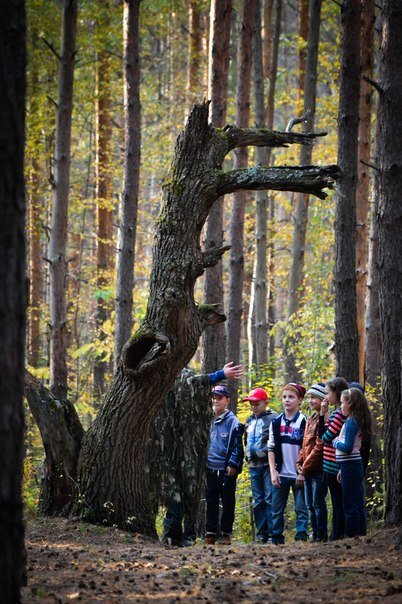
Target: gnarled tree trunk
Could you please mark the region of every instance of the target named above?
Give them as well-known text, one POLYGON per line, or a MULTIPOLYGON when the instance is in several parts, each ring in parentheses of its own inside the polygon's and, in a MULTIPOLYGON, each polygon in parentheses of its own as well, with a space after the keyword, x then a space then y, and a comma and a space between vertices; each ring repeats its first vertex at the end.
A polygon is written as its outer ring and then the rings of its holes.
POLYGON ((201 251, 200 234, 213 203, 223 194, 242 189, 267 189, 306 191, 324 197, 323 188, 331 185, 338 172, 336 167, 252 168, 222 173, 223 159, 230 150, 246 145, 279 146, 293 142, 309 144, 312 137, 308 135, 249 130, 232 127, 219 130, 208 124, 208 102, 194 107, 185 129, 178 139, 171 169, 163 188, 163 206, 157 225, 148 305, 145 319, 140 329, 125 345, 113 384, 93 425, 83 439, 78 472, 79 496, 76 507, 92 521, 115 524, 122 527, 156 536, 149 499, 149 482, 144 470, 146 465, 145 452, 150 428, 169 388, 182 368, 195 353, 201 333, 205 327, 222 321, 224 317, 209 305, 197 306, 194 300, 194 284, 206 267, 217 263, 223 252, 222 248, 201 251))

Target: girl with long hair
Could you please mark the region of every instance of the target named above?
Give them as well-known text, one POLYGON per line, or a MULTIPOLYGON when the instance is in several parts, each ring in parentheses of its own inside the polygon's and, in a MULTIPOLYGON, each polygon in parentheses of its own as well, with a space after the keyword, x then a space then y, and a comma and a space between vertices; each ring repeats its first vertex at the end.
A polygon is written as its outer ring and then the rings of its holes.
POLYGON ((363 461, 360 452, 362 441, 368 442, 371 435, 371 415, 367 399, 359 388, 350 388, 341 393, 341 406, 342 414, 347 418, 338 437, 333 440, 333 445, 336 450, 336 459, 340 467, 340 481, 342 485, 342 496, 345 519, 345 534, 349 537, 366 534, 366 516, 363 479, 364 475, 363 461))

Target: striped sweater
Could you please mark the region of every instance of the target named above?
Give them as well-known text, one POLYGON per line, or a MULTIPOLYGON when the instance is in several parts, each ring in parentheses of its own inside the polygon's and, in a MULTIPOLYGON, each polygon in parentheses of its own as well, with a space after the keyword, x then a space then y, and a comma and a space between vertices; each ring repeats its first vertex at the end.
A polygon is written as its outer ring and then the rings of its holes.
POLYGON ((333 411, 330 416, 328 425, 325 431, 324 422, 324 417, 320 415, 319 435, 322 434, 322 439, 324 444, 323 451, 323 471, 331 474, 337 474, 339 470, 339 465, 336 460, 336 454, 335 449, 332 445, 333 440, 339 435, 343 425, 347 418, 344 416, 339 408, 333 411))

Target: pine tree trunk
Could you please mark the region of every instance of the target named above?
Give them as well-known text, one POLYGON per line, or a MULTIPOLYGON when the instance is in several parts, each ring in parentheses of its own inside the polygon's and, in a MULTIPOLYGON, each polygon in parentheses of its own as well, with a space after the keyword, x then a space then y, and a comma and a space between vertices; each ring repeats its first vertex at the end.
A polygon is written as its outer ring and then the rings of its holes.
MULTIPOLYGON (((217 127, 223 127, 226 122, 226 108, 228 73, 230 54, 230 38, 232 7, 232 0, 212 0, 211 5, 210 22, 212 31, 210 35, 208 96, 211 101, 211 123, 217 127)), ((202 342, 202 369, 204 373, 209 373, 224 365, 226 348, 225 341, 225 330, 223 325, 218 325, 213 328, 209 327, 204 331, 202 342)), ((223 198, 216 201, 208 217, 204 245, 206 249, 221 247, 223 243, 223 198)), ((222 266, 220 261, 216 266, 209 268, 206 272, 204 290, 204 300, 212 303, 219 304, 223 311, 223 293, 222 266)))
POLYGON ((337 374, 348 380, 359 380, 356 299, 355 249, 356 237, 356 196, 360 83, 360 44, 361 4, 360 0, 345 0, 342 6, 342 53, 340 87, 340 98, 338 120, 338 135, 339 145, 338 160, 342 175, 339 184, 339 194, 337 198, 335 229, 335 346, 337 366, 337 374))
MULTIPOLYGON (((250 364, 254 365, 257 376, 259 372, 259 367, 266 364, 268 360, 267 296, 267 193, 259 190, 256 195, 255 240, 255 250, 251 298, 250 305, 249 321, 252 316, 252 344, 249 348, 250 352, 250 364)), ((263 65, 263 49, 261 33, 261 0, 257 0, 256 5, 254 27, 253 50, 254 91, 255 121, 256 127, 261 128, 265 126, 265 115, 263 65)), ((257 165, 268 166, 268 154, 266 149, 260 147, 256 152, 257 165)))
POLYGON ((41 208, 40 193, 41 168, 39 158, 38 147, 34 147, 30 174, 30 188, 31 194, 29 202, 29 272, 30 288, 28 338, 28 348, 29 352, 28 361, 31 367, 39 367, 40 363, 41 346, 40 317, 41 319, 40 307, 42 299, 41 251, 41 245, 40 232, 41 228, 40 219, 40 206, 41 208))
POLYGON ((298 75, 299 79, 298 98, 301 108, 303 101, 303 93, 305 89, 307 51, 307 43, 309 35, 309 0, 299 0, 299 8, 298 31, 299 41, 298 64, 298 75))
POLYGON ((188 75, 187 84, 188 106, 190 106, 199 99, 201 87, 201 57, 202 47, 201 24, 201 8, 199 2, 194 1, 190 1, 189 6, 189 39, 188 62, 188 75))
MULTIPOLYGON (((98 55, 97 75, 96 132, 96 198, 97 220, 97 289, 98 297, 96 303, 96 313, 95 317, 97 330, 97 337, 102 342, 107 337, 102 326, 110 314, 110 305, 105 295, 105 289, 109 287, 113 273, 114 257, 113 224, 112 176, 111 161, 111 131, 110 86, 110 55, 103 50, 98 55)), ((108 363, 104 358, 99 357, 95 360, 94 371, 94 392, 96 401, 100 401, 105 389, 105 375, 108 363)))
MULTIPOLYGON (((244 224, 247 195, 246 191, 238 191, 233 196, 229 230, 230 255, 229 266, 228 315, 226 330, 227 350, 226 358, 238 364, 240 359, 241 320, 243 309, 244 248, 244 224)), ((236 112, 235 123, 242 128, 249 127, 252 41, 255 10, 255 0, 243 1, 243 10, 240 28, 240 36, 238 54, 238 76, 236 100, 236 112)), ((247 148, 240 148, 235 151, 234 167, 237 169, 246 168, 248 161, 248 153, 247 148)), ((231 385, 231 409, 235 414, 237 405, 237 391, 235 381, 231 385)))
POLYGON ((400 525, 402 521, 402 327, 402 236, 402 166, 400 142, 402 135, 402 64, 400 60, 402 49, 401 29, 402 25, 402 4, 397 0, 384 0, 382 7, 382 37, 380 59, 380 82, 381 90, 378 109, 379 129, 379 179, 380 193, 378 217, 380 310, 382 342, 382 382, 384 406, 384 435, 386 466, 386 495, 385 518, 387 523, 400 525))
MULTIPOLYGON (((308 216, 309 196, 300 194, 297 197, 295 215, 292 250, 292 262, 290 272, 289 283, 287 317, 290 330, 286 338, 287 344, 285 348, 285 368, 288 381, 299 382, 302 378, 297 368, 295 354, 292 348, 292 344, 299 336, 293 335, 294 329, 292 322, 299 310, 302 293, 304 274, 304 265, 308 216)), ((322 0, 310 0, 309 9, 308 41, 305 80, 304 95, 304 115, 308 109, 311 112, 305 125, 305 133, 314 129, 316 101, 318 54, 322 0)), ((312 147, 302 147, 300 158, 300 165, 309 165, 312 160, 312 147)))
POLYGON ((135 247, 139 186, 141 130, 141 113, 139 91, 140 81, 139 22, 140 0, 124 0, 124 52, 125 74, 125 149, 124 172, 124 189, 122 194, 120 232, 118 247, 118 256, 116 298, 116 322, 114 352, 116 366, 124 345, 131 335, 132 323, 135 247))
POLYGON ((0 181, 0 276, 2 292, 0 299, 0 416, 1 438, 0 489, 0 530, 1 538, 0 557, 1 601, 5 604, 14 604, 20 602, 20 587, 25 584, 23 503, 21 488, 23 472, 24 438, 23 383, 27 292, 25 256, 25 200, 24 177, 26 47, 25 3, 17 0, 13 2, 2 3, 0 18, 0 37, 2 44, 0 52, 0 181))
MULTIPOLYGON (((383 511, 376 506, 376 496, 384 491, 384 466, 382 417, 383 411, 381 396, 381 340, 380 317, 379 282, 378 251, 378 217, 379 195, 379 170, 374 170, 370 228, 368 261, 367 306, 365 320, 365 383, 371 387, 370 393, 373 423, 373 436, 370 457, 370 463, 366 476, 366 497, 368 504, 368 511, 371 517, 375 519, 383 516, 383 511), (373 398, 371 398, 371 392, 373 392, 373 398)), ((376 125, 376 156, 378 152, 378 146, 380 139, 379 130, 380 120, 377 116, 376 125)), ((377 156, 374 160, 374 165, 380 164, 377 156)))
POLYGON ((67 315, 66 311, 67 261, 66 255, 71 153, 71 127, 74 73, 76 28, 77 18, 77 0, 64 0, 62 4, 62 49, 60 62, 56 126, 56 133, 51 231, 49 249, 50 271, 50 320, 51 324, 50 379, 51 389, 56 398, 63 401, 67 396, 67 366, 66 362, 67 342, 67 315))
POLYGON ((360 117, 359 125, 358 174, 356 197, 356 220, 357 224, 356 237, 356 273, 357 281, 356 285, 357 303, 357 328, 359 340, 359 381, 364 385, 365 377, 364 373, 365 367, 365 313, 367 292, 369 211, 370 180, 368 164, 370 163, 371 145, 372 86, 363 77, 373 79, 375 6, 374 0, 365 0, 362 4, 361 59, 362 72, 359 113, 360 117))
MULTIPOLYGON (((269 334, 265 333, 264 324, 272 312, 274 303, 272 283, 273 275, 270 270, 270 264, 267 271, 266 259, 267 253, 264 238, 267 239, 267 196, 265 192, 257 192, 256 223, 256 252, 253 273, 253 290, 249 312, 249 333, 252 339, 249 343, 250 357, 250 364, 257 366, 264 363, 264 352, 258 349, 257 341, 262 342, 261 346, 265 347, 265 339, 269 334), (264 296, 268 291, 268 299, 264 296), (273 297, 269 296, 270 291, 273 297), (264 288, 264 279, 266 283, 264 288)), ((282 0, 277 0, 277 5, 274 38, 272 44, 272 51, 266 54, 273 58, 269 68, 270 75, 267 105, 265 109, 265 118, 262 118, 268 129, 272 129, 274 117, 274 105, 277 74, 281 26, 282 0)), ((269 166, 271 161, 271 148, 256 149, 260 165, 269 166)), ((269 37, 272 24, 271 19, 265 14, 265 19, 269 26, 269 32, 264 31, 264 46, 266 51, 267 41, 269 37)), ((273 260, 273 239, 268 236, 268 250, 271 254, 273 260)), ((256 120, 261 119, 260 110, 256 110, 256 120)), ((272 14, 272 4, 268 14, 272 14)))

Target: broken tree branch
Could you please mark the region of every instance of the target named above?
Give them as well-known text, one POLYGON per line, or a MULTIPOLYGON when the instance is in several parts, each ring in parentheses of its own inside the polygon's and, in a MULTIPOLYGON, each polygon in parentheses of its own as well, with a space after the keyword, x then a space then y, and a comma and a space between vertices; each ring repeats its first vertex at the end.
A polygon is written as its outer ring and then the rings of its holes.
POLYGON ((291 144, 314 145, 314 138, 325 136, 328 132, 306 133, 298 133, 274 131, 263 129, 253 129, 239 128, 234 125, 224 127, 224 132, 227 136, 228 148, 227 153, 235 148, 248 146, 265 147, 286 147, 291 144))
POLYGON ((297 118, 295 116, 291 116, 285 130, 286 133, 290 133, 294 126, 295 125, 301 123, 307 123, 308 118, 311 114, 311 109, 307 109, 305 113, 301 117, 297 118))
POLYGON ((222 174, 219 179, 219 183, 217 187, 217 197, 239 190, 264 190, 268 189, 293 191, 315 195, 321 199, 325 199, 327 195, 323 190, 325 188, 333 189, 334 185, 334 181, 339 178, 340 174, 339 168, 334 165, 321 167, 313 166, 294 166, 266 168, 260 167, 256 167, 245 169, 233 170, 222 174))

